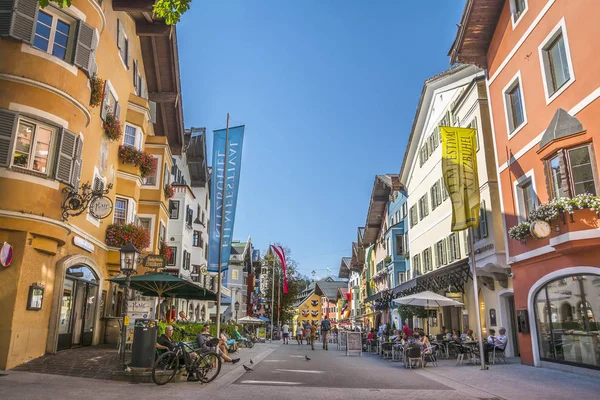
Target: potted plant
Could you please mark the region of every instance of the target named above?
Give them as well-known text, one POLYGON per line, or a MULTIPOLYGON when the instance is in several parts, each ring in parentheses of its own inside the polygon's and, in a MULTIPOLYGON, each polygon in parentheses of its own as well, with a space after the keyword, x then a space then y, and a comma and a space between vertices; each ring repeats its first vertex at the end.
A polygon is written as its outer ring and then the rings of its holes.
POLYGON ((100 106, 103 100, 104 94, 104 80, 100 79, 94 74, 90 79, 91 94, 90 97, 90 107, 96 107, 100 106))
POLYGON ((385 263, 388 264, 392 262, 392 260, 391 255, 390 257, 389 255, 385 257, 384 260, 385 263))
POLYGON ((149 245, 150 239, 146 231, 142 228, 132 223, 124 224, 115 223, 108 226, 106 233, 105 243, 109 246, 116 247, 121 247, 131 242, 138 250, 146 249, 149 245))
POLYGON ((111 141, 116 141, 120 139, 122 135, 122 129, 119 121, 116 117, 114 113, 107 113, 105 119, 103 127, 105 133, 111 141))
POLYGON ((157 167, 157 161, 152 155, 141 150, 139 150, 129 146, 121 145, 119 148, 119 157, 122 163, 127 164, 131 164, 139 168, 139 173, 142 178, 153 175, 156 171, 157 167))
POLYGON ((175 193, 174 187, 170 184, 168 184, 164 186, 164 195, 166 199, 170 199, 174 197, 175 193))

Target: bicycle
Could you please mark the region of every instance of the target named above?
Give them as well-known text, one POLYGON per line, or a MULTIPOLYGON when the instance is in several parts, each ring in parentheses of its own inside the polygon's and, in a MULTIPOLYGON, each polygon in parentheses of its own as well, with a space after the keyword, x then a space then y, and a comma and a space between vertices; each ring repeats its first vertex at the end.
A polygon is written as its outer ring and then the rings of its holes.
MULTIPOLYGON (((164 385, 170 382, 180 369, 180 359, 183 358, 184 362, 184 366, 188 374, 196 374, 201 383, 208 383, 213 381, 219 375, 221 368, 221 358, 216 352, 209 352, 202 354, 198 352, 199 349, 193 348, 189 343, 182 341, 176 342, 174 350, 165 352, 154 362, 152 370, 152 378, 155 384, 160 385, 164 385), (192 360, 191 353, 195 353, 197 357, 192 360)), ((189 335, 184 330, 176 328, 174 329, 182 334, 182 339, 189 335)))

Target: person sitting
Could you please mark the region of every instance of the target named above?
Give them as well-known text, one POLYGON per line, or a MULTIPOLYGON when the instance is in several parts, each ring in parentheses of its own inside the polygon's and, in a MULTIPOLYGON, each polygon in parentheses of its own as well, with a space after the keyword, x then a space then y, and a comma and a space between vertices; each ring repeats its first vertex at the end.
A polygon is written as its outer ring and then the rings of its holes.
POLYGON ((452 334, 451 339, 455 341, 459 341, 460 337, 459 332, 457 329, 454 329, 452 334))
POLYGON ((470 342, 474 341, 473 332, 473 330, 467 328, 464 340, 466 342, 470 342))
MULTIPOLYGON (((157 340, 155 347, 157 350, 161 350, 174 351, 176 345, 172 338, 174 330, 173 326, 169 325, 165 327, 165 333, 160 336, 157 340)), ((189 354, 190 359, 194 360, 198 355, 194 352, 182 354, 179 358, 180 365, 183 364, 185 365, 185 356, 189 354)), ((187 380, 190 381, 195 382, 199 380, 192 372, 188 370, 188 376, 187 380)))
POLYGON ((500 328, 498 337, 495 334, 495 330, 490 328, 490 335, 489 335, 486 343, 484 343, 484 358, 485 364, 489 364, 489 353, 494 351, 495 348, 499 349, 504 351, 507 341, 507 337, 505 335, 506 331, 505 328, 500 328))
POLYGON ((427 347, 427 348, 431 347, 431 344, 428 337, 427 336, 420 333, 419 336, 420 337, 423 344, 423 346, 427 347))
POLYGON ((367 340, 371 340, 375 339, 375 329, 371 329, 371 330, 367 336, 367 340))
MULTIPOLYGON (((199 349, 201 353, 206 353, 211 351, 211 350, 207 343, 209 341, 212 339, 209 333, 210 329, 210 325, 205 325, 200 333, 197 338, 199 349)), ((239 362, 240 358, 233 359, 228 356, 227 353, 223 352, 221 348, 217 346, 216 353, 226 362, 230 362, 233 364, 239 362)), ((221 340, 218 341, 221 342, 221 340)))
POLYGON ((400 336, 400 334, 398 330, 394 330, 393 333, 392 337, 391 335, 391 340, 393 341, 397 341, 397 340, 400 336))
POLYGON ((189 322, 189 320, 186 315, 184 311, 180 311, 179 314, 179 319, 180 321, 189 322))
POLYGON ((411 336, 413 336, 414 332, 411 329, 407 324, 404 324, 402 330, 405 335, 407 338, 411 336))
POLYGON ((413 338, 414 336, 414 344, 421 346, 423 345, 423 342, 421 338, 419 333, 414 333, 413 338))
POLYGON ((234 329, 234 333, 233 338, 234 338, 236 342, 243 341, 247 340, 240 334, 238 326, 235 326, 234 329))
POLYGON ((228 351, 230 349, 234 352, 238 350, 238 347, 236 343, 235 339, 230 339, 226 333, 226 332, 225 328, 221 328, 221 335, 220 337, 224 342, 227 347, 228 351))

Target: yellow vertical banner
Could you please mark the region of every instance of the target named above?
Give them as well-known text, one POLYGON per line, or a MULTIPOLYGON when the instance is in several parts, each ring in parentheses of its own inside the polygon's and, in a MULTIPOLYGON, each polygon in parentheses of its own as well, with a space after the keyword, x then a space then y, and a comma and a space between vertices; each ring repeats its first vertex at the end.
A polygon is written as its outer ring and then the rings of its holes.
POLYGON ((452 231, 460 231, 472 227, 478 227, 480 211, 480 196, 477 167, 476 144, 475 129, 469 128, 439 127, 442 139, 442 167, 444 184, 452 203, 452 231))

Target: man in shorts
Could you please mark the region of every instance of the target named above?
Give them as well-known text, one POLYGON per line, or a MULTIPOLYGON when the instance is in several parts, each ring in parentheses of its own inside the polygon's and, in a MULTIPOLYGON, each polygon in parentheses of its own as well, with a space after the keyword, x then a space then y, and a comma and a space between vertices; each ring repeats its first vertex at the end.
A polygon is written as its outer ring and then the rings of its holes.
POLYGON ((304 337, 302 324, 299 321, 298 324, 296 328, 296 339, 298 343, 298 345, 301 345, 304 337))
POLYGON ((284 344, 289 344, 289 330, 290 328, 288 324, 287 323, 283 323, 285 324, 282 327, 282 336, 284 344))

